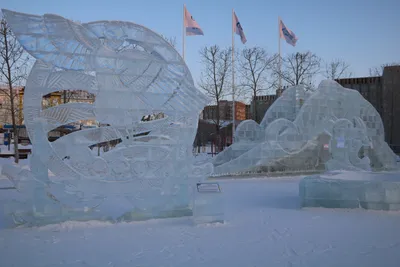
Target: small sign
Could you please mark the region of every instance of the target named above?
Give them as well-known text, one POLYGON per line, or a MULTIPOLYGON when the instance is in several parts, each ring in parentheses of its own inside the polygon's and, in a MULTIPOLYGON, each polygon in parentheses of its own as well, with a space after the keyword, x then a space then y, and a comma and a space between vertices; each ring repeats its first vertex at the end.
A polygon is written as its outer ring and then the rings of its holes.
POLYGON ((325 149, 329 149, 329 144, 324 144, 323 148, 325 149))
POLYGON ((345 145, 344 141, 340 141, 338 142, 337 143, 337 148, 344 148, 345 146, 345 145))
POLYGON ((200 193, 220 193, 221 191, 218 183, 197 183, 197 191, 200 193))
POLYGON ((337 140, 337 148, 344 148, 345 146, 345 139, 342 137, 338 137, 337 140))

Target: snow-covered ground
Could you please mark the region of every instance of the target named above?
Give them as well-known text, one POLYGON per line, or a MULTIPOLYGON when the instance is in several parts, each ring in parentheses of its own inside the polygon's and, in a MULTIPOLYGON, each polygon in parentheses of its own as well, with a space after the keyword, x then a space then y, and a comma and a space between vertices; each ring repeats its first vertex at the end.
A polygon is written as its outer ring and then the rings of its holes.
MULTIPOLYGON (((10 148, 9 150, 8 145, 0 145, 0 154, 14 154, 14 144, 12 144, 11 143, 10 148)), ((21 149, 32 149, 32 145, 26 145, 18 144, 18 148, 21 149)))
MULTIPOLYGON (((0 229, 0 267, 21 266, 39 267, 70 266, 115 267, 130 266, 218 267, 227 266, 231 267, 314 266, 334 267, 375 266, 400 267, 400 213, 357 210, 299 209, 298 189, 299 177, 289 178, 226 179, 219 181, 223 190, 226 223, 194 226, 190 218, 168 219, 116 224, 101 222, 69 222, 37 228, 0 229)), ((0 203, 11 194, 16 193, 11 190, 0 190, 0 203)))

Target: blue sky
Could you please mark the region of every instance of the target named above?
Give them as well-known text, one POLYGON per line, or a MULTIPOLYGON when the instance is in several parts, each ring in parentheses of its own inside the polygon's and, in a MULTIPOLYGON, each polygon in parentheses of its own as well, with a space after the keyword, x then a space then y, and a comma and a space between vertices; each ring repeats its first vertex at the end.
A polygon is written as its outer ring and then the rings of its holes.
MULTIPOLYGON (((244 30, 248 41, 246 47, 261 46, 271 53, 278 53, 278 16, 280 16, 288 28, 295 32, 299 39, 296 47, 289 46, 282 41, 282 55, 294 52, 312 51, 325 60, 337 58, 343 59, 349 63, 354 76, 363 76, 368 75, 368 68, 395 61, 400 61, 400 0, 339 0, 333 1, 311 0, 242 0, 238 1, 222 0, 143 0, 139 1, 133 0, 70 0, 66 1, 54 0, 0 0, 0 7, 22 12, 35 14, 54 13, 70 19, 86 22, 98 20, 125 20, 144 25, 157 32, 177 39, 177 48, 180 53, 182 49, 182 9, 184 4, 205 32, 205 36, 188 36, 186 40, 186 61, 195 79, 198 80, 202 68, 198 51, 204 46, 217 44, 222 47, 231 46, 231 13, 234 8, 244 30)), ((237 36, 234 43, 237 48, 244 47, 237 36)))

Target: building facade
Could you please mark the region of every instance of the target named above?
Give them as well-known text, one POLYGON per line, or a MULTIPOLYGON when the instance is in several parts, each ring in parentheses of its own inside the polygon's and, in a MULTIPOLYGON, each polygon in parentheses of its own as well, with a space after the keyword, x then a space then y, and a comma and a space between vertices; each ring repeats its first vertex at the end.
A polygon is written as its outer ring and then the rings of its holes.
POLYGON ((253 118, 252 117, 251 105, 250 104, 246 104, 245 111, 246 120, 249 119, 253 118))
POLYGON ((367 100, 373 105, 380 115, 384 124, 385 134, 385 140, 396 153, 400 153, 400 101, 400 66, 389 66, 384 68, 382 77, 366 77, 341 79, 335 80, 344 87, 356 90, 367 100))
POLYGON ((260 123, 264 117, 265 114, 268 109, 274 102, 278 97, 280 97, 285 89, 276 89, 276 94, 272 95, 264 95, 256 96, 252 101, 250 105, 250 117, 247 118, 254 120, 258 123, 260 123))
POLYGON ((384 116, 383 117, 383 121, 385 129, 385 138, 389 144, 391 144, 394 150, 398 153, 400 153, 400 66, 391 66, 389 67, 385 67, 382 77, 383 84, 382 87, 382 97, 383 101, 382 108, 384 116))
MULTIPOLYGON (((59 105, 64 103, 77 102, 94 103, 95 99, 95 95, 82 90, 78 90, 76 91, 69 91, 53 92, 47 95, 43 96, 42 101, 42 108, 47 108, 59 105)), ((3 125, 8 124, 12 124, 11 109, 11 104, 9 94, 9 89, 4 85, 0 87, 0 124, 3 125)), ((16 117, 15 117, 17 125, 23 125, 24 123, 23 113, 24 97, 24 93, 25 87, 22 86, 18 87, 14 87, 14 110, 16 117)), ((91 123, 91 121, 86 121, 83 123, 91 123)))
MULTIPOLYGON (((1 126, 7 124, 12 124, 12 120, 11 105, 9 90, 7 86, 1 84, 0 89, 0 124, 1 126)), ((23 120, 23 87, 15 87, 13 88, 14 96, 14 111, 16 123, 17 125, 21 125, 23 120)))
MULTIPOLYGON (((233 120, 232 111, 232 101, 223 100, 219 102, 219 119, 222 120, 233 120)), ((202 112, 203 117, 201 117, 205 120, 216 120, 217 116, 217 105, 209 105, 204 108, 202 112)), ((235 101, 235 120, 237 120, 241 121, 246 119, 246 104, 238 101, 235 101)))
POLYGON ((371 103, 382 117, 383 115, 383 109, 382 88, 383 84, 382 81, 382 77, 364 77, 360 78, 350 78, 340 79, 336 80, 340 85, 346 88, 357 90, 365 99, 371 103))

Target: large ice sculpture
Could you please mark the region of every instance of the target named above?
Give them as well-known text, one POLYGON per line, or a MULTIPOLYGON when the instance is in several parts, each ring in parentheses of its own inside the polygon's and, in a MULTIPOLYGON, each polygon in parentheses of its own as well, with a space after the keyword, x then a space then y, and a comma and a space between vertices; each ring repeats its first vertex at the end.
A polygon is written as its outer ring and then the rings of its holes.
POLYGON ((251 120, 244 121, 237 128, 235 134, 235 143, 225 150, 218 154, 214 161, 214 175, 234 173, 266 171, 273 171, 338 170, 368 170, 391 169, 396 168, 396 162, 395 155, 384 140, 384 127, 379 114, 372 105, 361 96, 357 91, 344 88, 334 81, 326 80, 321 82, 317 90, 313 92, 307 92, 304 87, 300 85, 286 89, 267 111, 260 125, 251 120))
POLYGON ((141 217, 152 217, 173 216, 176 211, 188 212, 190 205, 190 187, 212 172, 212 163, 196 163, 192 154, 192 145, 197 130, 198 116, 208 99, 195 86, 189 70, 178 52, 159 35, 144 27, 130 22, 112 21, 99 21, 81 24, 56 15, 47 14, 39 16, 3 10, 4 15, 13 32, 26 51, 37 59, 27 81, 24 98, 24 119, 33 148, 31 160, 31 173, 9 165, 3 169, 3 173, 16 182, 17 188, 26 196, 32 196, 31 200, 19 204, 23 210, 34 206, 34 215, 31 219, 37 223, 42 215, 44 222, 67 219, 102 218, 112 218, 135 219, 141 217), (67 103, 42 110, 42 97, 52 92, 63 90, 84 90, 95 94, 95 104, 67 103), (93 119, 108 126, 77 131, 58 139, 52 143, 48 142, 48 132, 60 126, 86 119, 93 119), (100 156, 94 156, 88 146, 118 139, 122 140, 116 147, 100 156), (164 118, 147 122, 140 121, 144 115, 163 113, 164 118), (48 176, 48 169, 53 174, 48 176))

